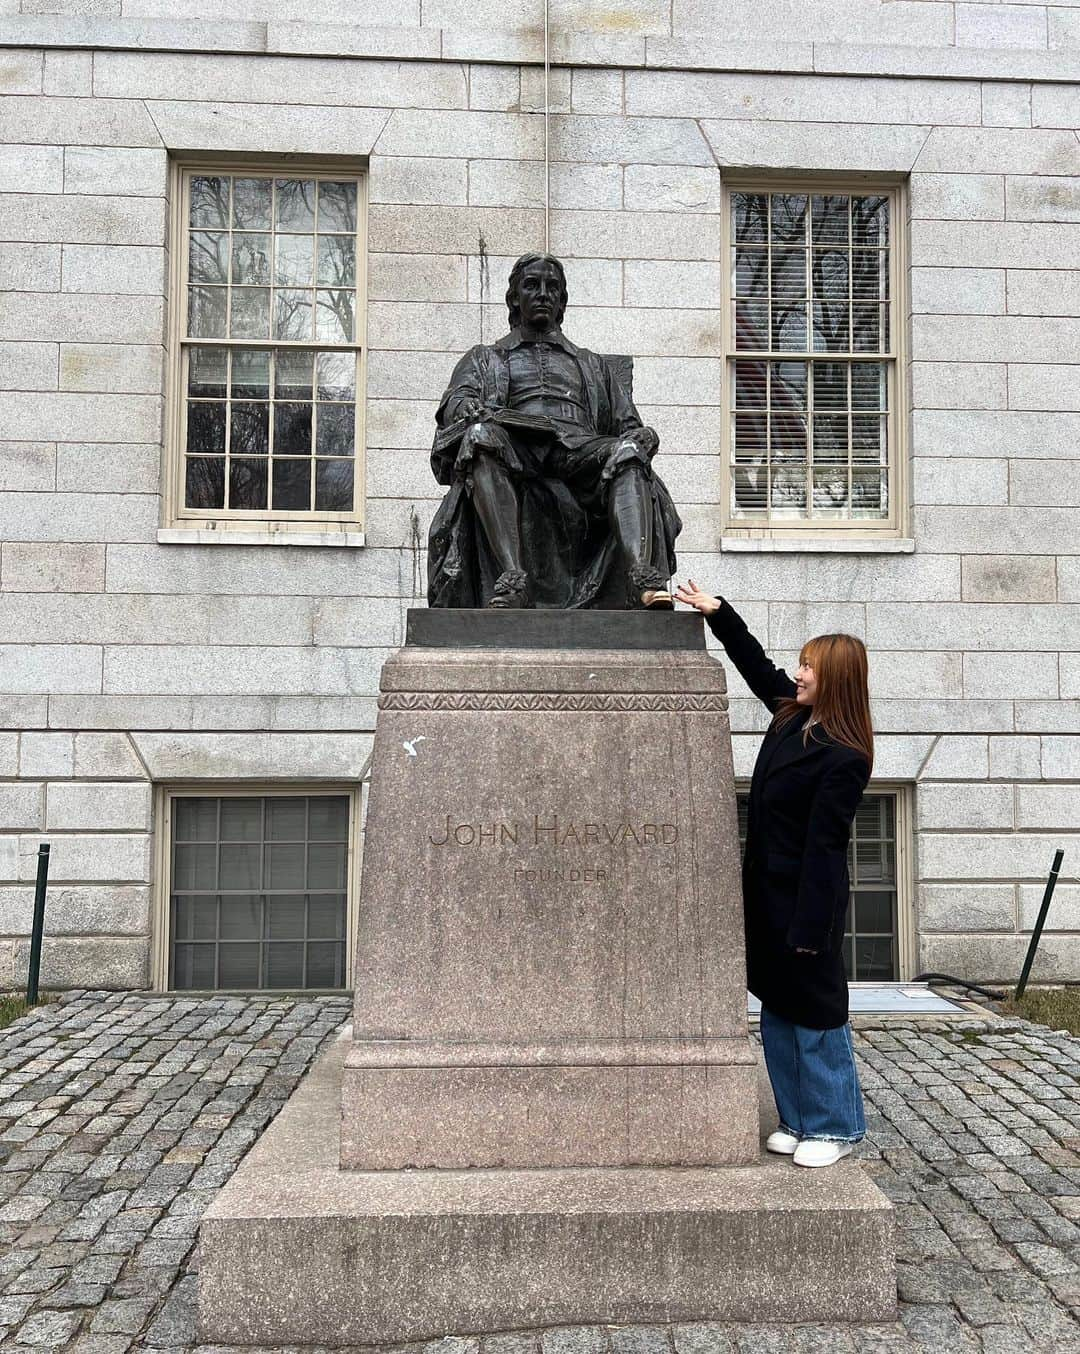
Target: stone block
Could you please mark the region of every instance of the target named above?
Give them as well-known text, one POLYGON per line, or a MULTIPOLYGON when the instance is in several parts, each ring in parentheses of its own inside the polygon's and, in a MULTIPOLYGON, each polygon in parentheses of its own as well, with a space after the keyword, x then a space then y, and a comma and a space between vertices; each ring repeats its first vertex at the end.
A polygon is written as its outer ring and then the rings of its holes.
MULTIPOLYGON (((0 338, 23 338, 30 332, 40 341, 52 340, 109 343, 160 343, 163 330, 163 299, 159 296, 78 296, 66 294, 17 294, 7 299, 4 315, 0 320, 0 338)), ((105 409, 109 406, 108 397, 97 397, 104 403, 61 395, 55 398, 58 407, 74 406, 105 409)), ((85 429, 70 429, 66 440, 84 440, 88 436, 85 429)), ((129 399, 121 402, 143 410, 148 402, 129 399)))
POLYGON ((478 240, 483 239, 487 250, 496 254, 539 247, 542 242, 543 213, 537 210, 506 208, 372 205, 369 212, 369 237, 371 248, 378 252, 401 253, 405 252, 467 254, 476 252, 478 240))
POLYGON ((46 95, 84 97, 92 94, 92 51, 45 51, 43 91, 46 95))
POLYGON ((931 80, 901 80, 834 77, 825 84, 815 75, 775 75, 642 71, 626 72, 626 112, 651 117, 674 117, 765 120, 794 122, 927 124, 968 126, 978 123, 982 111, 978 86, 931 80))
POLYGON ((1002 505, 1009 502, 1009 463, 1004 460, 972 459, 955 460, 943 455, 917 456, 913 457, 914 487, 914 501, 919 504, 1002 505))
MULTIPOLYGON (((145 887, 123 886, 59 886, 48 889, 44 934, 57 936, 132 935, 148 936, 150 929, 150 890, 145 887)), ((32 925, 34 890, 32 885, 0 889, 0 935, 29 935, 32 925)))
POLYGON ((914 312, 950 314, 1005 314, 1005 270, 953 268, 912 268, 910 275, 912 308, 914 312))
POLYGON ((964 694, 976 698, 1035 698, 1056 696, 1058 692, 1058 657, 1056 653, 1010 652, 964 654, 964 694))
POLYGON ((630 260, 624 264, 625 304, 632 306, 655 307, 661 305, 692 308, 719 307, 721 290, 721 271, 718 263, 676 263, 660 260, 630 260))
POLYGON ((1075 510, 1070 508, 974 507, 959 511, 955 508, 926 506, 914 510, 914 528, 921 547, 934 551, 954 550, 963 553, 983 553, 995 547, 1001 554, 1062 553, 1076 549, 1075 510))
MULTIPOLYGON (((921 168, 910 176, 910 204, 913 219, 934 221, 955 220, 966 222, 978 220, 1002 220, 1005 215, 1003 180, 999 174, 973 174, 924 172, 921 168)), ((924 232, 932 240, 936 232, 924 232)))
POLYGON ((15 831, 40 830, 43 826, 44 789, 40 783, 30 782, 0 783, 0 830, 7 832, 15 831))
POLYGON ((161 444, 139 444, 61 443, 57 448, 56 484, 59 492, 107 492, 153 494, 160 491, 161 461, 161 444))
POLYGON ((17 289, 26 292, 59 290, 61 253, 60 245, 22 244, 13 242, 0 245, 0 288, 9 292, 17 289))
POLYGON ((151 823, 151 789, 148 784, 97 780, 88 783, 72 782, 49 786, 46 798, 46 826, 49 830, 70 831, 113 830, 149 830, 151 823))
POLYGON ((701 127, 720 167, 740 168, 747 165, 769 169, 822 170, 832 172, 910 172, 930 130, 924 126, 836 124, 832 122, 752 121, 745 111, 738 116, 742 119, 702 120, 701 127))
POLYGON ((1080 780, 1080 737, 1055 735, 1041 738, 1041 766, 1043 776, 1049 780, 1080 780))
POLYGON ((20 738, 19 776, 26 778, 46 778, 69 777, 74 774, 74 739, 71 733, 24 732, 20 738))
POLYGON ((1063 176, 1011 176, 1006 177, 1006 215, 1010 220, 1023 221, 1080 222, 1080 196, 1073 181, 1063 176))
POLYGON ((607 70, 580 68, 572 71, 571 107, 575 114, 621 114, 623 110, 623 72, 619 70, 607 70))
POLYGON ((1080 41, 1080 15, 1075 9, 1054 7, 1047 10, 1048 38, 1048 47, 1052 50, 1057 50, 1071 53, 1077 46, 1080 41))
POLYGON ((1060 670, 1060 694, 1064 697, 1075 697, 1080 696, 1080 654, 1070 653, 1062 653, 1059 660, 1060 670))
POLYGON ((0 649, 0 683, 9 693, 24 693, 95 692, 101 689, 102 650, 95 645, 73 646, 42 644, 25 645, 1 644, 0 649))
POLYGON ((346 598, 321 599, 316 604, 312 630, 312 642, 316 645, 332 645, 347 646, 362 632, 367 643, 393 648, 404 642, 404 601, 396 599, 346 598))
POLYGON ((52 391, 56 389, 57 380, 58 350, 57 345, 50 343, 2 341, 0 345, 0 391, 17 391, 21 392, 52 391))
MULTIPOLYGON (((276 0, 272 11, 279 22, 302 21, 308 23, 350 25, 356 24, 357 12, 353 0, 276 0)), ((189 19, 241 21, 265 21, 269 15, 266 0, 188 0, 183 11, 189 19)), ((376 27, 400 26, 420 27, 419 0, 365 0, 364 21, 376 27)), ((124 0, 124 16, 134 18, 156 18, 175 15, 176 11, 167 0, 124 0)))
MULTIPOLYGON (((962 558, 962 596, 964 601, 990 603, 1051 602, 1056 601, 1056 576, 1055 559, 1045 556, 1019 556, 967 555, 962 558)), ((1024 463, 1015 461, 1012 468, 1014 473, 1024 463)))
POLYGON ((1075 261, 1075 247, 1080 235, 1080 227, 1072 223, 1023 223, 1007 221, 913 221, 911 231, 912 259, 918 265, 971 267, 1012 267, 1020 260, 1030 267, 1071 269, 1075 261))
MULTIPOLYGON (((1036 607, 1009 604, 997 605, 965 603, 942 608, 940 613, 939 646, 944 649, 995 651, 1006 636, 1013 643, 1026 639, 1032 650, 1045 652, 1070 647, 1070 635, 1075 634, 1076 617, 1072 607, 1048 605, 1036 607)), ((885 649, 900 648, 923 649, 935 623, 933 608, 920 608, 907 603, 883 603, 867 611, 867 642, 871 647, 885 649)))
POLYGON ((1073 830, 1080 821, 1080 785, 1027 784, 1016 786, 1016 824, 1018 828, 1034 829, 1050 831, 1073 830))
POLYGON ((1025 362, 1046 361, 1055 356, 1066 362, 1080 362, 1080 319, 1056 317, 1041 319, 1017 316, 971 316, 915 315, 912 322, 913 342, 928 359, 946 359, 953 356, 961 360, 1025 362))
POLYGON ((320 155, 368 156, 389 118, 385 109, 338 106, 292 106, 270 103, 198 102, 163 100, 149 100, 145 103, 161 133, 156 140, 172 150, 197 147, 204 151, 220 150, 235 153, 250 151, 320 155))
POLYGON ((0 87, 6 95, 26 95, 39 94, 42 88, 43 67, 41 53, 32 50, 18 51, 9 50, 0 53, 0 87))
POLYGON ((673 0, 672 31, 689 45, 694 37, 708 50, 709 39, 749 38, 758 50, 786 46, 796 34, 806 42, 847 44, 862 43, 916 44, 934 47, 951 42, 952 18, 947 5, 939 3, 892 3, 883 11, 842 0, 819 0, 811 10, 793 0, 737 0, 718 14, 708 0, 673 0))
POLYGON ((65 245, 63 251, 62 287, 65 292, 83 292, 114 295, 135 294, 161 295, 165 288, 165 249, 160 247, 128 247, 121 250, 111 246, 87 245, 65 245))
POLYGON ((553 238, 558 249, 573 257, 632 259, 716 260, 719 256, 719 240, 714 216, 689 212, 657 212, 650 214, 648 233, 642 233, 640 217, 630 212, 577 211, 557 210, 552 213, 553 238))
POLYGON ((83 778, 99 778, 111 780, 147 778, 147 770, 137 755, 128 734, 111 732, 102 733, 84 732, 75 734, 74 775, 83 778))
POLYGON ((1080 506, 1080 466, 1074 460, 1026 460, 1016 462, 1011 469, 1010 482, 1010 500, 1015 503, 1033 505, 1080 506))
POLYGON ((1014 461, 1028 457, 1043 458, 1050 452, 1067 446, 1072 438, 1080 436, 1080 414, 1073 412, 1010 411, 1006 412, 994 411, 916 411, 913 417, 914 433, 920 455, 1005 457, 1014 461))
POLYGON ((115 145, 125 147, 160 146, 163 140, 141 100, 125 100, 47 97, 38 95, 34 97, 6 97, 5 116, 0 132, 0 142, 60 146, 69 144, 91 146, 115 145))
MULTIPOLYGON (((1035 115, 1035 108, 1042 91, 1037 85, 1033 90, 1033 119, 1037 125, 1034 129, 981 128, 974 124, 964 127, 935 126, 919 156, 917 168, 920 173, 942 172, 955 175, 974 174, 1073 174, 1080 165, 1080 146, 1063 132, 1043 129, 1050 125, 1035 115)), ((971 122, 977 125, 978 115, 971 122)))
MULTIPOLYGON (((441 497, 444 490, 435 483, 429 461, 429 446, 435 425, 434 418, 436 403, 429 401, 383 400, 370 400, 367 408, 366 439, 369 448, 383 448, 424 449, 426 476, 421 477, 421 488, 430 488, 441 497)), ((368 491, 378 498, 387 492, 373 489, 371 480, 372 464, 369 456, 366 466, 368 491)), ((416 492, 408 479, 401 487, 400 497, 410 497, 416 492)))
POLYGON ((939 879, 1003 881, 1044 878, 1049 868, 1055 847, 1061 846, 1068 855, 1080 848, 1080 836, 1055 832, 1052 842, 1042 835, 980 833, 976 836, 960 833, 923 833, 919 835, 918 848, 920 877, 926 880, 939 879))
MULTIPOLYGON (((1007 297, 1009 314, 1075 316, 1080 313, 1080 274, 1059 270, 1009 269, 1007 297)), ((1071 381, 1072 369, 1063 365, 1016 364, 1010 374, 1010 386, 1014 379, 1018 384, 1015 392, 1010 388, 1010 407, 1040 409, 1075 409, 1078 402, 1076 390, 1071 381)))
POLYGON ((0 588, 8 592, 48 592, 79 593, 104 591, 105 545, 53 543, 45 544, 11 542, 0 548, 0 588))
POLYGON ((647 117, 574 115, 553 117, 551 124, 552 156, 554 160, 597 164, 615 163, 630 166, 698 166, 713 169, 716 162, 698 124, 690 119, 673 117, 667 112, 647 117))
POLYGON ((368 293, 371 300, 414 301, 430 302, 461 301, 467 299, 467 259, 465 255, 431 255, 386 253, 368 255, 368 293))
POLYGON ((469 108, 476 111, 509 112, 521 112, 521 68, 517 65, 494 65, 476 64, 469 67, 469 108))
MULTIPOLYGON (((1069 733, 1080 726, 1080 701, 1057 700, 1053 701, 1018 701, 1014 703, 1015 717, 1015 728, 1026 733, 1054 732, 1069 733)), ((1036 748, 1035 766, 1039 765, 1038 752, 1036 748)), ((1038 768, 1032 778, 1038 779, 1040 774, 1038 768)))
MULTIPOLYGON (((58 883, 150 883, 151 837, 147 834, 102 833, 69 834, 51 834, 50 880, 58 883)), ((35 879, 38 847, 43 838, 23 835, 19 839, 20 881, 31 882, 35 879)))
POLYGON ((956 3, 955 8, 955 42, 958 47, 1010 48, 1045 48, 1047 44, 1046 11, 1041 7, 1012 4, 968 3, 956 3))
POLYGON ((373 301, 369 304, 367 317, 369 342, 375 347, 402 349, 439 350, 457 354, 480 341, 480 315, 477 306, 458 303, 434 303, 382 302, 373 301))
POLYGON ((569 69, 549 68, 546 81, 543 68, 536 66, 522 66, 520 72, 520 111, 524 113, 544 113, 545 107, 550 114, 569 114, 571 110, 571 73, 569 69))
MULTIPOLYGON (((65 197, 50 195, 25 196, 9 193, 0 195, 0 240, 19 242, 63 243, 98 242, 109 244, 159 245, 164 237, 165 225, 164 199, 148 199, 93 197, 65 197)), ((57 336, 68 339, 74 336, 70 330, 57 336)))
MULTIPOLYGON (((150 941, 148 937, 110 936, 106 937, 54 937, 42 945, 40 979, 43 988, 58 990, 68 989, 119 990, 141 989, 149 986, 150 941)), ((29 942, 19 940, 14 946, 16 971, 25 972, 29 956, 29 942)))
MULTIPOLYGON (((1028 936, 928 935, 919 937, 919 966, 922 971, 947 972, 976 983, 998 983, 1015 986, 1020 974, 1029 940, 1028 936)), ((1047 938, 1039 947, 1031 974, 1032 983, 1060 981, 1069 976, 1080 959, 1080 948, 1073 937, 1047 938)))
MULTIPOLYGON (((1080 931, 1080 886, 1058 883, 1053 894, 1045 925, 1046 931, 1080 931)), ((1019 930, 1030 931, 1034 929, 1042 903, 1045 888, 1044 884, 1019 884, 1019 930)))
POLYGON ((984 82, 982 88, 982 122, 984 126, 1007 127, 1029 127, 1031 123, 1031 85, 1022 83, 984 82))
MULTIPOLYGON (((401 23, 390 26, 373 26, 367 22, 369 16, 365 12, 363 26, 346 26, 343 22, 321 23, 292 20, 281 22, 269 21, 266 28, 266 49, 273 52, 293 52, 304 55, 322 54, 333 57, 349 55, 417 60, 426 59, 438 60, 441 54, 441 36, 437 30, 408 27, 401 23)), ((261 17, 274 12, 263 5, 261 17)))
POLYGON ((1079 125, 1077 118, 1079 103, 1076 89, 1067 83, 1054 83, 1045 85, 1032 85, 1032 122, 1035 127, 1046 128, 1070 128, 1079 125))
MULTIPOLYGON (((163 90, 197 90, 202 99, 252 104, 264 100, 267 90, 302 90, 305 104, 354 106, 357 101, 357 71, 352 61, 297 57, 264 57, 254 63, 245 55, 106 51, 95 53, 94 93, 101 98, 153 98, 163 90)), ((467 105, 465 71, 455 63, 421 63, 369 60, 363 67, 363 98, 366 108, 462 109, 467 105)))
POLYGON ((378 155, 372 157, 370 165, 368 199, 370 203, 391 204, 418 204, 429 203, 439 205, 465 204, 468 200, 468 165, 464 160, 414 156, 394 157, 378 155))
MULTIPOLYGON (((1012 829, 1014 825, 1014 793, 1012 785, 956 783, 920 784, 916 798, 918 828, 931 829, 1012 829)), ((953 929, 967 929, 959 924, 953 929)))
POLYGON ((76 194, 164 197, 167 185, 167 156, 164 149, 139 149, 102 146, 69 146, 64 150, 63 193, 76 194))
MULTIPOLYGON (((537 21, 535 13, 528 0, 426 0, 423 11, 423 25, 450 30, 487 30, 534 33, 537 21)), ((669 7, 665 0, 616 0, 604 10, 602 27, 616 34, 636 35, 668 32, 670 25, 669 7)), ((552 27, 563 32, 585 32, 599 26, 594 5, 588 0, 552 0, 550 15, 552 27)))
POLYGON ((83 344, 60 343, 59 348, 59 385, 62 390, 105 393, 161 394, 163 387, 163 355, 161 345, 83 344))
POLYGON ((226 735, 193 733, 139 733, 131 734, 132 743, 153 780, 274 780, 355 781, 361 774, 371 753, 371 734, 305 733, 239 733, 226 735))
POLYGON ((3 399, 6 432, 13 437, 41 437, 49 440, 70 441, 81 439, 104 441, 111 437, 130 442, 145 442, 161 436, 161 401, 159 397, 110 394, 80 394, 52 389, 47 393, 33 393, 25 390, 7 393, 3 399))
POLYGON ((0 146, 0 192, 12 192, 42 194, 59 193, 63 191, 63 147, 12 144, 0 146))
MULTIPOLYGON (((529 161, 476 160, 469 163, 468 200, 473 206, 542 208, 545 194, 544 166, 540 163, 529 161)), ((565 208, 619 209, 623 204, 622 167, 617 165, 554 164, 550 168, 550 189, 552 205, 565 208)))
POLYGON ((985 780, 989 773, 988 737, 984 735, 943 735, 932 741, 932 747, 919 771, 919 780, 985 780))
POLYGON ((1002 363, 915 362, 911 364, 912 399, 914 408, 953 410, 966 409, 993 410, 1006 409, 1010 394, 1007 365, 1002 363))
POLYGON ((34 713, 30 707, 20 709, 20 697, 5 697, 0 703, 0 717, 11 731, 0 732, 0 775, 7 777, 15 777, 18 772, 18 744, 19 734, 11 727, 15 722, 14 715, 23 726, 32 722, 34 713))
POLYGON ((0 630, 16 641, 31 644, 44 631, 55 643, 152 644, 166 636, 175 644, 213 644, 302 646, 310 643, 314 600, 300 597, 284 598, 250 597, 240 606, 222 597, 179 598, 153 594, 144 595, 84 593, 79 596, 0 594, 0 630))
POLYGON ((0 836, 0 881, 15 881, 18 877, 18 838, 14 836, 0 836))
POLYGON ((891 1206, 857 1167, 846 1163, 830 1173, 793 1172, 775 1159, 739 1169, 419 1172, 351 1172, 337 1170, 341 1044, 322 1059, 204 1216, 201 1229, 200 1340, 280 1344, 321 1340, 369 1343, 441 1337, 446 1330, 497 1331, 536 1325, 693 1319, 891 1320, 895 1302, 891 1206), (790 1244, 817 1256, 812 1282, 780 1264, 769 1236, 780 1215, 790 1244), (465 1241, 447 1251, 443 1240, 448 1228, 465 1241))
POLYGON ((157 528, 160 499, 155 495, 108 493, 72 493, 0 492, 0 537, 8 540, 65 541, 152 541, 157 528))
MULTIPOLYGON (((917 897, 917 927, 920 933, 930 931, 1014 931, 1016 926, 1016 889, 1010 884, 943 885, 921 884, 917 897)), ((922 787, 919 792, 920 803, 925 790, 932 787, 922 787)))
POLYGON ((989 771, 992 780, 1038 780, 1042 772, 1039 754, 1039 739, 1031 737, 1013 737, 992 737, 989 743, 989 771))
POLYGON ((870 660, 869 688, 873 701, 892 698, 949 698, 958 699, 964 694, 963 679, 963 657, 960 653, 932 651, 891 653, 882 661, 870 660))
POLYGON ((714 168, 691 166, 628 165, 625 170, 624 206, 628 210, 647 212, 656 211, 670 211, 719 212, 721 207, 721 191, 719 178, 714 168))

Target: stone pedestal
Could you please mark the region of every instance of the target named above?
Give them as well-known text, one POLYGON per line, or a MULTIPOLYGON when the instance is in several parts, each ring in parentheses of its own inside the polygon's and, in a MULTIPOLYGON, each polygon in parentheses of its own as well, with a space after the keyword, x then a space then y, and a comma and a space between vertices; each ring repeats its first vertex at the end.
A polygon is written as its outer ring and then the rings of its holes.
POLYGON ((814 1173, 760 1155, 756 1068, 747 1030, 736 817, 723 670, 705 651, 701 618, 691 614, 410 612, 409 641, 384 667, 367 821, 352 1034, 318 1065, 207 1212, 201 1229, 200 1338, 217 1344, 364 1345, 543 1325, 664 1320, 885 1320, 896 1312, 891 1206, 854 1164, 814 1173))

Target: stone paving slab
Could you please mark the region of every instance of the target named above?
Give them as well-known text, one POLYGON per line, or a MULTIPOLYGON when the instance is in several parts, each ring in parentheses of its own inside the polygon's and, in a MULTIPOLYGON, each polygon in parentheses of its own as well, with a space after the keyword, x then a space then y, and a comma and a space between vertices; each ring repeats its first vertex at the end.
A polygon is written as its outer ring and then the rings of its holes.
MULTIPOLYGON (((172 997, 82 992, 31 1013, 0 1033, 0 1351, 72 1350, 82 1354, 232 1354, 221 1347, 193 1345, 198 1231, 202 1212, 350 1011, 348 997, 172 997)), ((863 1016, 855 1036, 867 1102, 869 1137, 859 1150, 870 1174, 898 1207, 900 1322, 882 1326, 762 1326, 709 1324, 574 1328, 485 1337, 453 1336, 399 1354, 768 1354, 986 1351, 990 1354, 1080 1350, 1080 1040, 1024 1022, 983 1017, 872 1022, 863 1016)))

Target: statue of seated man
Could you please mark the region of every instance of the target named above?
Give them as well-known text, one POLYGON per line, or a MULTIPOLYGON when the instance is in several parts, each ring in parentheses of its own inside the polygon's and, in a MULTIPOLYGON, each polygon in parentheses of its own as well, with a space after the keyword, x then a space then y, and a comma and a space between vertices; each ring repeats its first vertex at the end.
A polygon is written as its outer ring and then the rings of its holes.
POLYGON ((560 329, 568 295, 563 265, 550 255, 526 254, 513 267, 506 296, 511 332, 491 345, 477 344, 459 361, 438 410, 431 462, 438 483, 450 485, 430 528, 428 567, 429 605, 445 607, 671 608, 667 585, 676 568, 674 542, 682 526, 667 489, 651 467, 660 439, 642 421, 612 361, 572 343, 560 329))

